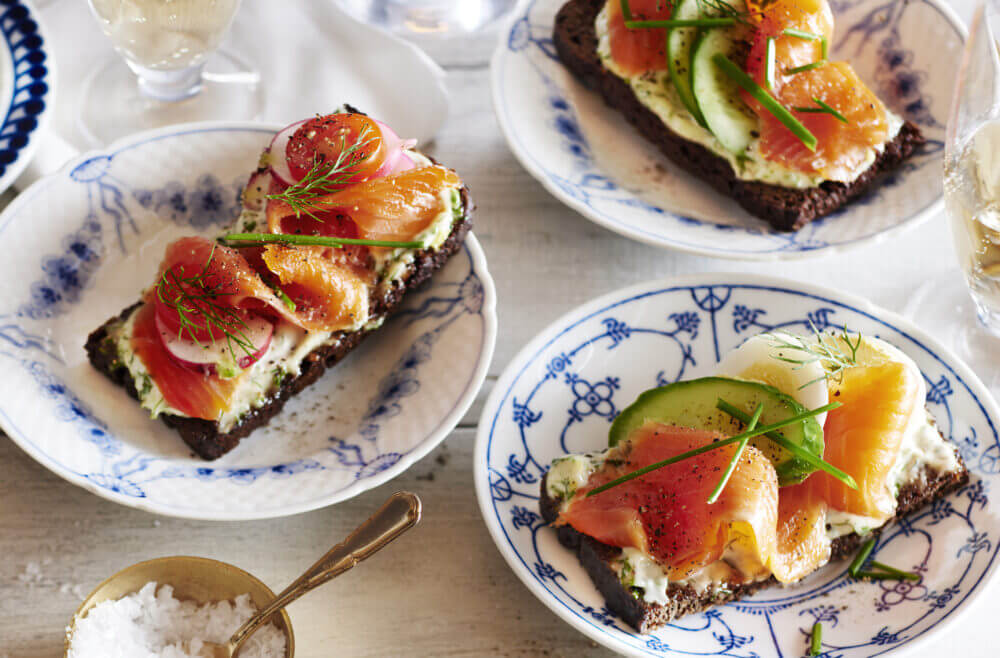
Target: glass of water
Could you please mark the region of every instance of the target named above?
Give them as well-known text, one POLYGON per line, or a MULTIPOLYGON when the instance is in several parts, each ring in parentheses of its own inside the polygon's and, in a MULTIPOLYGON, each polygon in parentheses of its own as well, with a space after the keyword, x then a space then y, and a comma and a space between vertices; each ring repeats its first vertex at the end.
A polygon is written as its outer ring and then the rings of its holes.
POLYGON ((95 72, 86 83, 80 119, 82 133, 96 145, 105 144, 119 137, 138 131, 177 123, 215 119, 253 119, 260 113, 264 101, 259 76, 247 64, 232 54, 217 51, 239 7, 240 0, 90 0, 91 11, 119 55, 95 72))
POLYGON ((1000 35, 1000 0, 984 0, 975 13, 959 70, 946 135, 944 175, 944 195, 962 277, 927 283, 918 291, 910 305, 910 313, 921 326, 945 339, 991 388, 1000 390, 1000 50, 997 39, 1000 35))

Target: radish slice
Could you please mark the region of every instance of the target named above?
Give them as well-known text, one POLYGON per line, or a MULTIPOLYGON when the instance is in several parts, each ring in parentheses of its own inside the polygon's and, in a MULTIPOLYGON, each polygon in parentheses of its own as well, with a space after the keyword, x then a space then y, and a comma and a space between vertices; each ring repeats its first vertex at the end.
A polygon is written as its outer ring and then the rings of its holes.
POLYGON ((298 179, 292 175, 286 158, 286 148, 289 141, 294 134, 309 119, 305 119, 288 126, 276 134, 269 147, 269 158, 271 171, 278 181, 287 186, 294 184, 298 179))
MULTIPOLYGON (((212 343, 203 343, 179 336, 173 331, 164 326, 157 315, 155 322, 162 342, 167 351, 182 365, 204 371, 209 374, 214 374, 217 370, 217 364, 230 362, 231 356, 228 340, 219 340, 212 343)), ((238 346, 234 347, 241 356, 237 360, 238 368, 245 369, 257 361, 265 354, 271 343, 275 327, 273 323, 260 316, 253 315, 247 318, 243 333, 256 350, 251 354, 247 354, 238 346)))
POLYGON ((271 175, 269 170, 258 170, 251 175, 247 183, 242 196, 243 205, 246 210, 255 211, 259 211, 264 209, 271 180, 271 175))

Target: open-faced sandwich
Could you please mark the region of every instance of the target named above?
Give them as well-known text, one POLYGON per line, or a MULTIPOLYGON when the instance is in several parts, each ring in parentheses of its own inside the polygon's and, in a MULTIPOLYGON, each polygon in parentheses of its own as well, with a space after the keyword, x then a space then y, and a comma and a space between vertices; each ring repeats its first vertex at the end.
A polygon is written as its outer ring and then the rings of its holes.
POLYGON ((398 308, 407 293, 431 277, 460 247, 470 226, 471 201, 459 175, 413 149, 415 142, 400 140, 388 126, 347 107, 341 112, 302 121, 281 130, 263 154, 243 193, 243 209, 232 228, 216 240, 189 236, 168 244, 158 275, 136 303, 89 335, 86 347, 92 365, 125 388, 152 414, 176 429, 195 453, 206 459, 218 458, 277 413, 288 399, 312 383, 374 331, 398 308))
MULTIPOLYGON (((874 536, 893 520, 926 505, 967 483, 969 474, 954 447, 938 432, 926 407, 926 382, 913 361, 887 342, 846 332, 802 337, 779 333, 753 337, 721 361, 717 376, 679 382, 645 392, 611 424, 608 450, 556 459, 542 481, 540 507, 545 520, 556 527, 560 543, 573 550, 612 610, 642 633, 682 616, 749 595, 762 587, 793 584, 833 560, 843 558, 864 543, 870 552, 874 536)), ((915 579, 919 577, 876 562, 869 566, 863 550, 849 569, 856 579, 915 579)))
POLYGON ((879 175, 900 165, 924 140, 917 127, 888 110, 847 62, 828 60, 834 20, 826 0, 569 0, 555 18, 554 41, 560 60, 580 80, 600 93, 607 104, 623 113, 636 129, 683 169, 735 199, 744 208, 782 230, 792 230, 837 209, 872 186, 879 175))

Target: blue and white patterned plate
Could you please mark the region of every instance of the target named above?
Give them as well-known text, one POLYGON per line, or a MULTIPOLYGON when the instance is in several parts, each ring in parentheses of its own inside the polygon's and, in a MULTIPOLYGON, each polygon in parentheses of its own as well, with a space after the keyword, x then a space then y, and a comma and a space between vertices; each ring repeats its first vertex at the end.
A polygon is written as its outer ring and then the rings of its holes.
POLYGON ((916 123, 930 140, 927 147, 867 196, 795 233, 777 232, 669 161, 635 131, 618 112, 605 106, 601 98, 578 83, 558 61, 552 41, 553 17, 565 0, 522 0, 492 59, 492 89, 497 118, 512 150, 528 171, 562 202, 598 224, 633 239, 668 248, 722 258, 763 260, 792 258, 821 254, 885 238, 935 215, 941 208, 943 138, 956 67, 967 31, 952 9, 942 0, 830 0, 837 21, 832 57, 848 60, 889 107, 916 123))
POLYGON ((219 461, 204 462, 192 456, 178 436, 90 366, 82 349, 88 334, 137 299, 142 288, 153 281, 166 243, 184 234, 214 235, 237 215, 242 186, 277 127, 248 123, 217 123, 174 127, 129 138, 102 151, 85 154, 23 192, 0 216, 0 426, 25 451, 57 475, 113 501, 163 514, 202 519, 247 519, 288 515, 338 502, 389 480, 426 454, 450 432, 478 393, 491 358, 496 336, 495 293, 482 251, 474 235, 426 288, 410 297, 401 313, 313 386, 291 400, 266 428, 257 431, 219 461))
POLYGON ((900 317, 851 296, 778 278, 727 274, 706 274, 644 284, 599 298, 556 321, 521 351, 498 381, 482 414, 474 459, 476 492, 486 524, 510 567, 542 602, 579 630, 612 649, 634 656, 719 656, 749 658, 802 656, 814 621, 823 622, 823 656, 841 658, 882 655, 917 644, 952 621, 993 579, 1000 542, 1000 512, 990 500, 1000 488, 1000 410, 973 372, 938 343, 900 317), (821 328, 848 326, 896 345, 917 362, 927 380, 929 408, 943 434, 956 443, 972 473, 972 484, 886 530, 876 549, 881 560, 918 572, 920 582, 857 583, 846 575, 846 562, 832 563, 793 587, 767 589, 746 600, 688 616, 652 634, 640 635, 612 614, 573 554, 562 546, 538 514, 539 483, 552 459, 566 453, 603 449, 611 420, 644 389, 710 373, 721 356, 751 335, 778 327, 807 333, 809 321, 821 328))
POLYGON ((6 190, 27 165, 39 141, 39 137, 47 122, 55 87, 54 61, 45 53, 46 40, 38 18, 38 12, 30 3, 23 0, 8 0, 0 4, 0 106, 4 112, 0 129, 0 191, 6 190))

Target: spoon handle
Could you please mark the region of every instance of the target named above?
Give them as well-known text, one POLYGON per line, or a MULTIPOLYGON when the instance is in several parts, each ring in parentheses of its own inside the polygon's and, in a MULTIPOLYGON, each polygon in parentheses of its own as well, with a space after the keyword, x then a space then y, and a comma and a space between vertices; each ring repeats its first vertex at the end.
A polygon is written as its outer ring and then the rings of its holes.
POLYGON ((408 492, 397 492, 386 501, 383 506, 344 540, 335 546, 275 598, 273 602, 250 619, 232 635, 229 641, 230 650, 233 655, 243 641, 276 612, 308 592, 350 569, 359 562, 368 558, 415 525, 421 518, 421 501, 415 494, 408 492))

